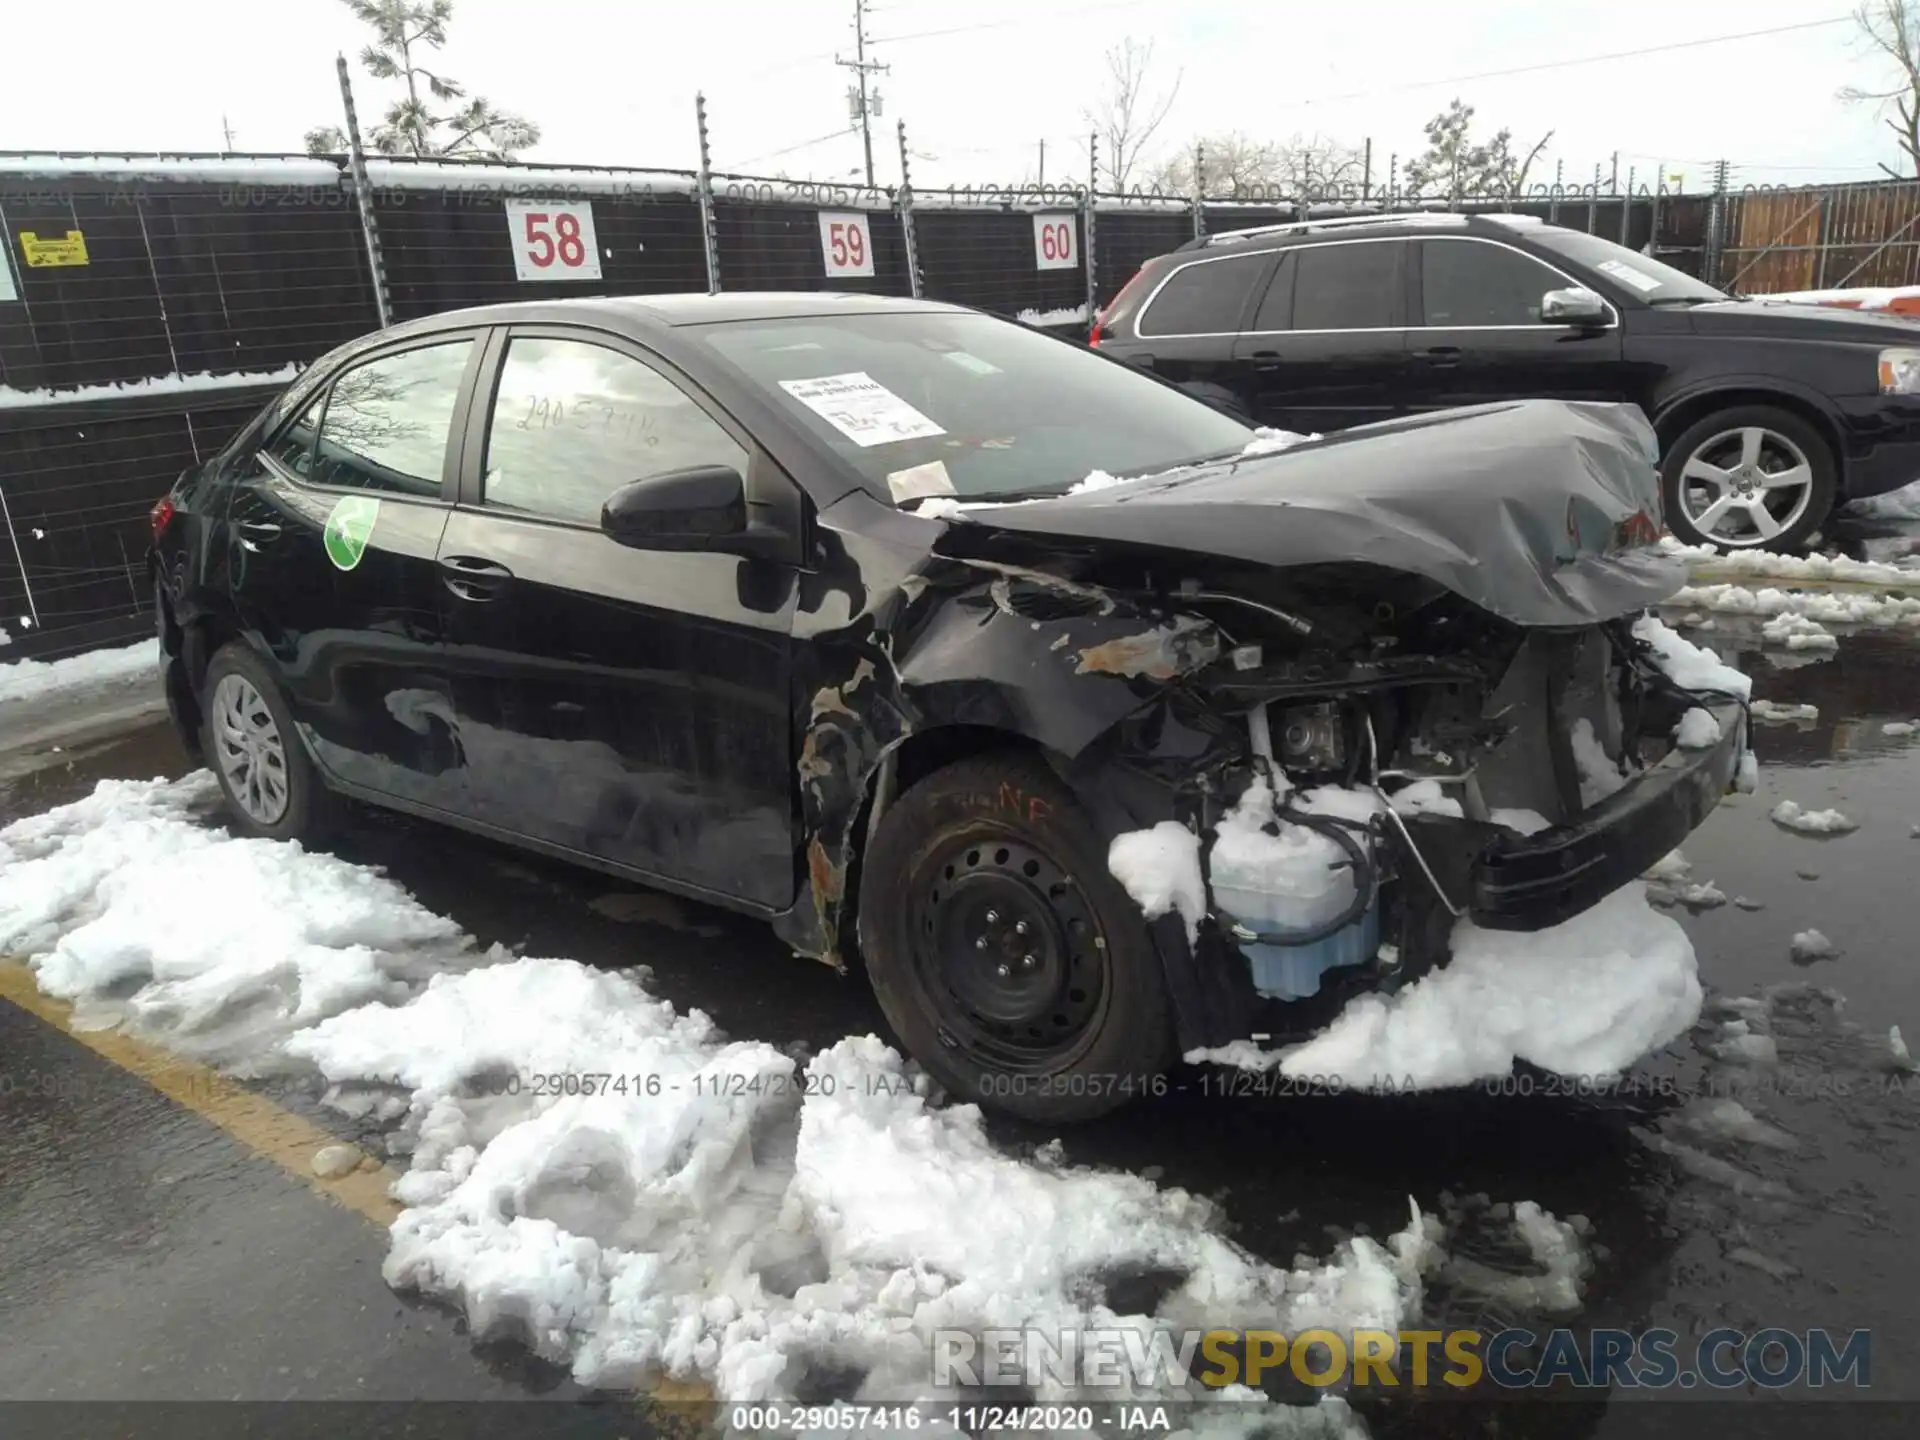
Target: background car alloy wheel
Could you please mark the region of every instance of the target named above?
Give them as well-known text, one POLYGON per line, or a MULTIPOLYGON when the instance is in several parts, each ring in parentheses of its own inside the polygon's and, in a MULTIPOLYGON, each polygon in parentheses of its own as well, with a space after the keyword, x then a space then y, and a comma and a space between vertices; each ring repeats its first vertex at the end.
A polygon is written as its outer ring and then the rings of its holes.
POLYGON ((1777 431, 1755 424, 1716 432, 1691 450, 1680 472, 1679 496, 1681 511, 1694 529, 1714 544, 1731 548, 1749 548, 1766 545, 1796 527, 1806 516, 1815 492, 1814 468, 1808 456, 1793 439, 1777 431))
POLYGON ((245 676, 231 672, 221 677, 214 689, 211 718, 214 730, 214 751, 231 795, 251 819, 263 826, 275 826, 287 812, 290 795, 285 746, 274 717, 260 693, 245 676))

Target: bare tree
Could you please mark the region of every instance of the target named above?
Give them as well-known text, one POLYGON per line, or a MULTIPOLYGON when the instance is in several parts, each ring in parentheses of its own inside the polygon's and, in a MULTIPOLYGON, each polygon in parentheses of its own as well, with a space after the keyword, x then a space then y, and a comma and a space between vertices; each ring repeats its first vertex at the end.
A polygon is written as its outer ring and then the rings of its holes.
POLYGON ((1172 87, 1161 97, 1150 96, 1148 86, 1153 42, 1140 43, 1130 37, 1106 53, 1107 80, 1097 106, 1082 112, 1099 140, 1098 172, 1112 190, 1124 190, 1139 159, 1170 110, 1178 93, 1181 75, 1176 74, 1172 87))
MULTIPOLYGON (((462 84, 419 63, 419 53, 444 46, 453 0, 342 0, 355 15, 373 29, 377 40, 360 53, 361 65, 376 79, 402 81, 406 95, 392 103, 369 138, 373 149, 387 155, 508 159, 539 141, 539 129, 526 119, 498 109, 484 97, 468 97, 462 84), (430 101, 463 101, 442 113, 434 113, 430 101)), ((309 154, 333 153, 345 148, 348 140, 338 127, 325 126, 310 130, 305 137, 309 154)))
POLYGON ((1874 91, 1848 85, 1839 92, 1839 98, 1850 103, 1873 103, 1883 108, 1888 101, 1893 102, 1894 115, 1886 118, 1887 127, 1893 131, 1904 160, 1905 175, 1882 162, 1879 167, 1894 179, 1920 177, 1920 53, 1915 49, 1920 40, 1920 15, 1908 0, 1872 0, 1856 9, 1853 17, 1861 34, 1883 60, 1891 60, 1902 76, 1898 84, 1874 91))
POLYGON ((1201 157, 1203 187, 1208 198, 1267 200, 1297 197, 1320 198, 1360 189, 1366 168, 1362 149, 1321 137, 1295 136, 1286 141, 1258 140, 1237 131, 1202 137, 1145 171, 1144 185, 1157 193, 1186 195, 1192 191, 1196 149, 1201 157))

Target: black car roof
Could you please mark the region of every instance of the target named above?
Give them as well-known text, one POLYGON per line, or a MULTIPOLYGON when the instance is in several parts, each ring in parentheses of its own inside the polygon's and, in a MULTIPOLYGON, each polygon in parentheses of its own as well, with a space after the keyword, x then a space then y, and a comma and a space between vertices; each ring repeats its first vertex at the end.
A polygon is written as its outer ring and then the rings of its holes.
POLYGON ((966 307, 925 300, 838 291, 745 291, 708 294, 700 292, 635 296, 592 296, 512 302, 437 313, 389 331, 420 332, 482 324, 573 322, 596 319, 630 325, 675 327, 739 321, 854 314, 962 312, 966 307))

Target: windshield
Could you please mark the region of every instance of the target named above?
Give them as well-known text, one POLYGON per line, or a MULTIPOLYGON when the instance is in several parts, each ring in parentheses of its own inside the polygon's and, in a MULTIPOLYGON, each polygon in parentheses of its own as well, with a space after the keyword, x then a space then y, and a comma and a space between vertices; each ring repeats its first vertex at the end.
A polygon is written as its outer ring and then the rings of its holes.
POLYGON ((904 312, 792 318, 713 325, 698 331, 711 349, 862 476, 876 494, 905 506, 933 496, 999 500, 1061 493, 1097 470, 1115 476, 1147 474, 1238 452, 1254 437, 1252 429, 1133 369, 1013 323, 967 312, 904 312))
POLYGON ((1707 302, 1728 299, 1723 292, 1660 261, 1594 235, 1544 227, 1530 236, 1552 251, 1600 272, 1621 288, 1650 304, 1707 302))

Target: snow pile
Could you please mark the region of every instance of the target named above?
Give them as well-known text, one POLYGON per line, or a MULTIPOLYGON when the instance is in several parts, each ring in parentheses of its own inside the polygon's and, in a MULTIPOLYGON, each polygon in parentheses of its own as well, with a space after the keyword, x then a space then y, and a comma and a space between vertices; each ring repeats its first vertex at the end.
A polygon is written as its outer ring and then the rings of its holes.
POLYGON ((1790 943, 1790 957, 1796 964, 1809 964, 1820 960, 1834 958, 1838 951, 1832 941, 1816 928, 1794 933, 1790 943))
POLYGON ((1176 911, 1185 923, 1190 944, 1197 942, 1199 922, 1207 910, 1206 892, 1199 859, 1200 837, 1178 821, 1168 820, 1146 829, 1124 833, 1111 840, 1107 867, 1150 921, 1176 911))
POLYGON ((950 521, 966 519, 962 503, 954 497, 938 496, 921 500, 911 510, 918 517, 950 521))
MULTIPOLYGON (((1418 1212, 1385 1244, 1356 1236, 1324 1260, 1275 1268, 1233 1245, 1208 1201, 1135 1175, 1067 1167, 1049 1150, 1028 1161, 994 1148, 977 1107, 930 1105, 928 1080, 874 1036, 846 1039, 805 1066, 761 1042, 728 1042, 707 1019, 649 996, 636 974, 598 971, 568 960, 473 954, 473 942, 377 873, 288 843, 234 839, 193 822, 216 791, 205 772, 181 782, 105 782, 90 798, 0 830, 0 945, 28 952, 44 988, 142 1017, 225 1024, 267 1010, 246 1064, 254 1074, 310 1066, 333 1085, 328 1101, 350 1116, 403 1107, 406 1123, 388 1149, 411 1155, 384 1276, 464 1306, 476 1340, 518 1339, 595 1387, 643 1384, 662 1373, 709 1382, 727 1399, 789 1397, 830 1384, 858 1399, 930 1398, 932 1331, 1025 1326, 1062 1336, 1092 1327, 1402 1327, 1418 1312, 1425 1277, 1440 1263, 1437 1223, 1418 1212), (1146 1272, 1171 1277, 1149 1315, 1112 1306, 1110 1287, 1146 1272)), ((1185 1377, 1148 1374, 1099 1399, 1180 1394, 1185 1377)), ((1034 1399, 1092 1398, 1049 1382, 1034 1399)), ((206 1033, 184 1022, 165 1030, 171 1040, 206 1033)))
POLYGON ((1499 1304, 1548 1315, 1569 1315, 1581 1309, 1583 1282, 1592 1269, 1592 1261, 1582 1237, 1591 1232, 1591 1223, 1581 1214, 1562 1221, 1533 1201, 1521 1201, 1512 1207, 1513 1232, 1539 1270, 1532 1274, 1510 1274, 1469 1256, 1453 1252, 1447 1258, 1440 1278, 1453 1290, 1499 1304))
POLYGON ((1799 1148, 1796 1138, 1778 1127, 1759 1119, 1744 1105, 1732 1098, 1697 1099, 1674 1119, 1681 1127, 1712 1138, 1768 1149, 1791 1151, 1799 1148))
POLYGON ((1047 327, 1086 323, 1088 316, 1087 306, 1083 303, 1075 306, 1043 310, 1032 308, 1020 310, 1015 317, 1020 323, 1036 327, 1047 327))
POLYGON ((1652 649, 1654 664, 1670 679, 1682 688, 1695 691, 1718 690, 1746 699, 1751 695, 1751 680, 1738 670, 1724 664, 1713 651, 1694 645, 1653 615, 1642 615, 1633 623, 1632 634, 1652 649))
POLYGON ((1770 586, 1755 590, 1736 584, 1728 583, 1685 588, 1666 603, 1691 605, 1724 614, 1778 617, 1793 614, 1824 625, 1832 624, 1883 627, 1920 626, 1920 598, 1908 596, 1881 597, 1867 594, 1778 589, 1770 586))
POLYGON ((1889 493, 1855 501, 1846 507, 1849 513, 1866 518, 1894 520, 1920 519, 1920 481, 1889 493))
POLYGON ((1680 849, 1675 849, 1657 861, 1643 873, 1642 879, 1664 883, 1677 883, 1683 881, 1691 871, 1691 865, 1680 849))
POLYGON ((1804 809, 1791 800, 1783 800, 1770 813, 1770 819, 1784 828, 1806 834, 1835 834, 1850 831, 1857 828, 1854 822, 1837 810, 1831 809, 1812 811, 1804 809))
POLYGON ((1444 1088, 1507 1075, 1518 1060, 1564 1075, 1602 1077, 1617 1074, 1691 1027, 1702 1004, 1694 952, 1681 926, 1647 906, 1643 887, 1631 884, 1563 924, 1533 933, 1489 931, 1462 920, 1454 931, 1452 962, 1391 997, 1364 995, 1352 1000, 1330 1026, 1304 1045, 1271 1052, 1236 1046, 1230 1052, 1193 1052, 1189 1062, 1212 1060, 1293 1075, 1338 1076, 1351 1088, 1444 1088))
POLYGON ((1917 729, 1915 722, 1895 721, 1884 723, 1881 728, 1883 735, 1896 738, 1910 735, 1917 729))
POLYGON ((0 665, 0 704, 42 698, 61 692, 158 682, 160 653, 158 638, 151 638, 123 647, 90 651, 53 661, 24 659, 0 665))
POLYGON ((0 953, 28 955, 42 991, 81 1003, 90 1024, 115 1022, 198 1056, 229 1062, 270 1050, 274 1041, 348 1007, 408 995, 426 970, 473 964, 470 942, 453 923, 420 907, 398 885, 370 869, 283 843, 229 836, 200 824, 197 816, 217 803, 217 783, 203 770, 178 782, 103 781, 90 797, 0 829, 0 953))
MULTIPOLYGON (((1674 730, 1675 743, 1682 749, 1710 749, 1720 738, 1720 727, 1712 714, 1707 710, 1695 708, 1685 712, 1674 730)), ((1580 757, 1576 747, 1576 763, 1580 757)), ((1579 724, 1586 725, 1587 721, 1583 720, 1579 724)))
POLYGON ((1756 699, 1751 702, 1749 713, 1756 722, 1767 723, 1795 723, 1816 721, 1819 713, 1818 707, 1812 704, 1783 704, 1764 699, 1756 699))
POLYGON ((1761 636, 1763 643, 1783 646, 1790 650, 1838 650, 1838 640, 1819 623, 1797 613, 1783 612, 1768 620, 1762 627, 1761 636))

